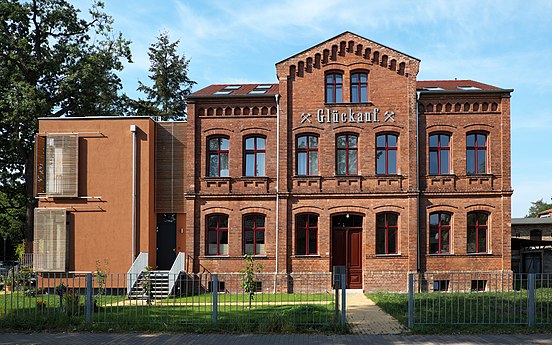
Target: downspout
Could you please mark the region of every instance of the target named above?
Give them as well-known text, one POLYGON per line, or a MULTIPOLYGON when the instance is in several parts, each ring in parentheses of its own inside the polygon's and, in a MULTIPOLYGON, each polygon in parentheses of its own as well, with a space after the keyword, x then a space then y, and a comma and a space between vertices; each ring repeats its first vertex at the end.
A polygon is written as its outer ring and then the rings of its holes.
POLYGON ((416 188, 417 194, 416 201, 417 223, 417 272, 421 273, 421 237, 420 214, 420 199, 421 195, 420 188, 420 179, 419 175, 420 171, 419 143, 419 103, 420 93, 418 90, 416 93, 416 188))
POLYGON ((137 190, 136 179, 137 173, 136 175, 137 150, 137 146, 136 125, 130 125, 130 130, 133 136, 132 157, 132 208, 131 222, 132 234, 132 247, 131 254, 132 256, 131 261, 131 265, 133 263, 136 257, 136 198, 137 190))
POLYGON ((280 133, 279 116, 280 112, 279 101, 279 94, 275 94, 276 107, 277 111, 276 112, 277 119, 276 128, 276 184, 276 199, 275 212, 276 216, 275 221, 275 225, 276 229, 275 234, 276 234, 275 245, 276 258, 275 265, 274 282, 273 293, 276 294, 277 290, 277 278, 279 267, 278 261, 279 257, 279 181, 279 166, 280 158, 279 160, 280 140, 280 133))

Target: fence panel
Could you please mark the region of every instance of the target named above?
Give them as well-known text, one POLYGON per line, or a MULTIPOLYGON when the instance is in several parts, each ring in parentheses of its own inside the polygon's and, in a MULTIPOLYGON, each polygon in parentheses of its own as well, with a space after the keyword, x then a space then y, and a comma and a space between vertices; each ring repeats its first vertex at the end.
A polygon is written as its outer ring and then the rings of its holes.
POLYGON ((41 321, 71 322, 75 324, 87 322, 106 325, 148 325, 152 324, 175 325, 205 325, 214 322, 236 328, 241 325, 286 324, 309 326, 326 326, 336 324, 334 296, 330 273, 278 274, 256 274, 253 291, 244 291, 242 274, 217 274, 218 283, 214 283, 212 274, 190 274, 182 272, 174 277, 175 284, 170 294, 157 290, 165 283, 152 272, 144 272, 135 277, 129 277, 128 273, 115 274, 71 273, 35 273, 29 270, 13 271, 2 279, 6 286, 0 297, 0 322, 41 321), (128 286, 129 278, 137 282, 129 291, 128 286))
POLYGON ((547 274, 528 275, 503 272, 429 272, 421 274, 413 274, 413 300, 409 305, 409 324, 505 324, 514 325, 552 324, 552 318, 550 314, 552 307, 552 295, 551 276, 547 274), (534 277, 534 284, 530 283, 532 277, 534 277))

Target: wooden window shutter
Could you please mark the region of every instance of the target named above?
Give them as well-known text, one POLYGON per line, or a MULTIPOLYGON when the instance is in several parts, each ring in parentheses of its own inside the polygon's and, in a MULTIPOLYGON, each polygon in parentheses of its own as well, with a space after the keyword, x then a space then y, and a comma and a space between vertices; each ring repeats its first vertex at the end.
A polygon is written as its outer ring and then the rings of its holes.
POLYGON ((46 193, 48 196, 69 197, 78 197, 78 136, 48 136, 46 140, 45 179, 46 193))
POLYGON ((58 208, 36 208, 34 214, 34 240, 33 269, 37 272, 65 272, 67 260, 67 250, 68 244, 66 220, 66 210, 58 208))
POLYGON ((35 138, 35 156, 34 177, 34 193, 36 197, 40 194, 44 194, 46 189, 45 182, 45 168, 46 146, 46 136, 36 135, 35 138))

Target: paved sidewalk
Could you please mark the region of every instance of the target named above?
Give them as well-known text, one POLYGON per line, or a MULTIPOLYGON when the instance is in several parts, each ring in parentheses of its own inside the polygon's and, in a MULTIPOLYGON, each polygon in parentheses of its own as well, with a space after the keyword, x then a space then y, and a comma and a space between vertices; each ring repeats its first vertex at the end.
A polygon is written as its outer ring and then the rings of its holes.
POLYGON ((347 313, 349 325, 353 334, 375 335, 390 334, 400 334, 408 332, 408 329, 401 325, 398 321, 388 314, 384 312, 370 300, 360 291, 347 291, 347 313))
POLYGON ((436 336, 430 335, 424 336, 402 335, 315 335, 295 334, 273 335, 255 335, 247 334, 241 335, 199 334, 121 334, 99 333, 42 333, 28 334, 0 333, 0 344, 51 344, 60 345, 73 344, 77 345, 92 344, 124 344, 135 345, 178 344, 235 345, 253 345, 257 344, 270 345, 310 345, 341 344, 345 345, 352 344, 396 344, 400 345, 413 344, 499 344, 552 344, 552 335, 486 335, 436 336))

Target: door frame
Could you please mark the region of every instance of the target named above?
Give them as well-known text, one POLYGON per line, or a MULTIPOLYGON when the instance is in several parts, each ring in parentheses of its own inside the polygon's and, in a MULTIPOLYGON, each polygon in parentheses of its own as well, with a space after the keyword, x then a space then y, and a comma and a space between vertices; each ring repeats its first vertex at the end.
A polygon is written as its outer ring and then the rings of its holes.
POLYGON ((334 247, 335 243, 335 237, 334 233, 339 231, 345 233, 345 253, 343 253, 345 259, 346 285, 347 289, 363 289, 363 266, 364 261, 362 260, 363 244, 363 236, 364 214, 340 213, 338 214, 334 214, 330 216, 331 247, 331 257, 330 262, 331 270, 333 271, 336 247, 334 247), (354 287, 351 287, 351 261, 352 235, 355 234, 359 234, 359 244, 358 242, 359 249, 357 258, 359 262, 360 269, 359 279, 358 283, 355 283, 354 287), (334 217, 340 217, 342 216, 348 218, 356 217, 360 218, 360 226, 352 226, 334 227, 334 217))

